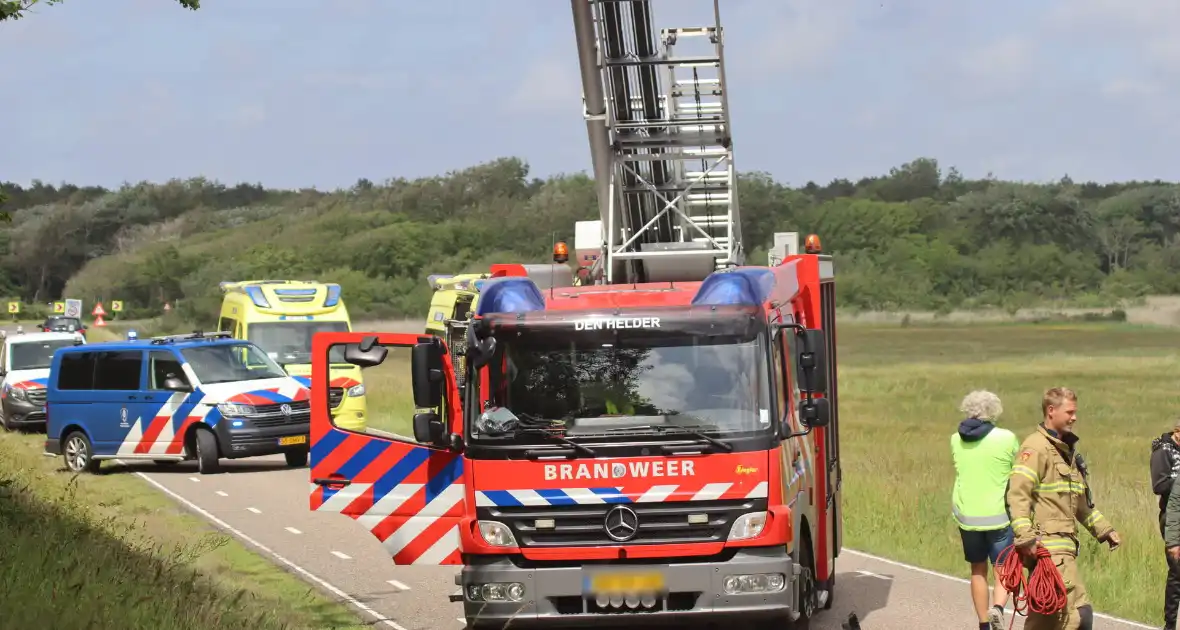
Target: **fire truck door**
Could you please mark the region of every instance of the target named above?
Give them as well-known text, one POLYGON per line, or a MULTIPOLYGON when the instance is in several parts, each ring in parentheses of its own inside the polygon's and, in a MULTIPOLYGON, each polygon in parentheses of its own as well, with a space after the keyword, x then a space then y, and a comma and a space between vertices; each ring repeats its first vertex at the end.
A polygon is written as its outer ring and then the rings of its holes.
MULTIPOLYGON (((410 349, 431 339, 413 334, 359 333, 319 333, 313 337, 311 446, 310 455, 311 489, 310 506, 313 511, 347 514, 380 541, 395 564, 439 565, 461 563, 459 551, 459 523, 464 511, 463 457, 450 449, 420 443, 399 433, 413 433, 413 406, 410 349), (371 426, 364 433, 337 428, 332 422, 329 399, 329 351, 333 362, 339 361, 351 343, 352 364, 362 365, 369 407, 370 426, 379 413, 387 416, 381 427, 397 429, 397 434, 371 426), (381 346, 387 350, 377 366, 381 346), (375 338, 377 344, 370 347, 365 340, 375 338)), ((443 388, 442 420, 455 431, 461 418, 453 370, 448 356, 442 356, 443 388)))

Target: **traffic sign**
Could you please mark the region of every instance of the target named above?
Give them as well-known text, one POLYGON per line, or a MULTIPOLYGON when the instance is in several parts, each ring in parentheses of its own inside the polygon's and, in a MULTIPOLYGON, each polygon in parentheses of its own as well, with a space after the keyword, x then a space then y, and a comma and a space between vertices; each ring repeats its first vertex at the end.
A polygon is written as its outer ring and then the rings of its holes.
POLYGON ((56 314, 64 314, 66 310, 65 302, 53 302, 53 312, 56 314))
POLYGON ((8 302, 8 313, 15 314, 20 312, 20 302, 8 302))
POLYGON ((65 315, 68 317, 81 319, 82 315, 82 301, 78 299, 65 299, 65 315))
POLYGON ((92 311, 92 315, 96 317, 101 318, 102 316, 106 315, 106 311, 104 310, 101 302, 98 302, 92 311))
POLYGON ((117 313, 123 311, 123 302, 120 300, 111 300, 111 311, 117 313))

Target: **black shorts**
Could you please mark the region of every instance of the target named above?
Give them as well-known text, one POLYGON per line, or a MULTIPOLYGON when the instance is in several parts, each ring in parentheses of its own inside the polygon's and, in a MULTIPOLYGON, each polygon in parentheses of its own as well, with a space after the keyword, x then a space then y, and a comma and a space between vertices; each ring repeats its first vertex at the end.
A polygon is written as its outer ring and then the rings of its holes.
POLYGON ((1011 527, 1006 527, 1002 529, 980 531, 964 530, 960 528, 960 532, 965 560, 972 564, 987 562, 989 559, 994 566, 1000 553, 1014 542, 1014 536, 1011 527))

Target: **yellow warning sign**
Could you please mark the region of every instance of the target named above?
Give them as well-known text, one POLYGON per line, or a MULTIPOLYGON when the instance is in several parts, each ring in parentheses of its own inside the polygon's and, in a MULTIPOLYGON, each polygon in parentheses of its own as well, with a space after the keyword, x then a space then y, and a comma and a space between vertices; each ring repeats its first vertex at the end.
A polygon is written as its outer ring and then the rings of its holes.
POLYGON ((20 312, 20 302, 8 302, 8 313, 15 314, 20 312))
POLYGON ((123 309, 123 302, 120 300, 111 300, 111 312, 121 312, 123 309))
POLYGON ((56 314, 61 314, 65 313, 66 307, 64 302, 53 302, 53 312, 56 314))

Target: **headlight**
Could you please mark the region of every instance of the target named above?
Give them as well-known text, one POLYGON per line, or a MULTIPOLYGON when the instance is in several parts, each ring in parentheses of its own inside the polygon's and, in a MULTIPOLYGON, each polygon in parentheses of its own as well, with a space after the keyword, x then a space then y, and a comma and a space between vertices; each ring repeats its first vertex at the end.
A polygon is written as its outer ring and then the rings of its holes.
POLYGON ((493 521, 478 521, 478 526, 482 537, 489 545, 499 547, 516 547, 517 543, 510 529, 504 523, 493 521))
POLYGON ((9 394, 16 400, 27 401, 27 394, 24 388, 14 387, 9 390, 9 394))
POLYGON ((254 414, 256 410, 254 406, 245 404, 229 402, 218 403, 217 407, 221 414, 226 417, 240 417, 254 414))
POLYGON ((730 541, 751 539, 760 535, 763 531, 766 525, 769 516, 767 512, 754 512, 745 514, 737 518, 732 527, 728 539, 730 541))
POLYGON ((364 396, 365 392, 365 388, 364 384, 358 384, 346 390, 349 397, 357 397, 364 396))

